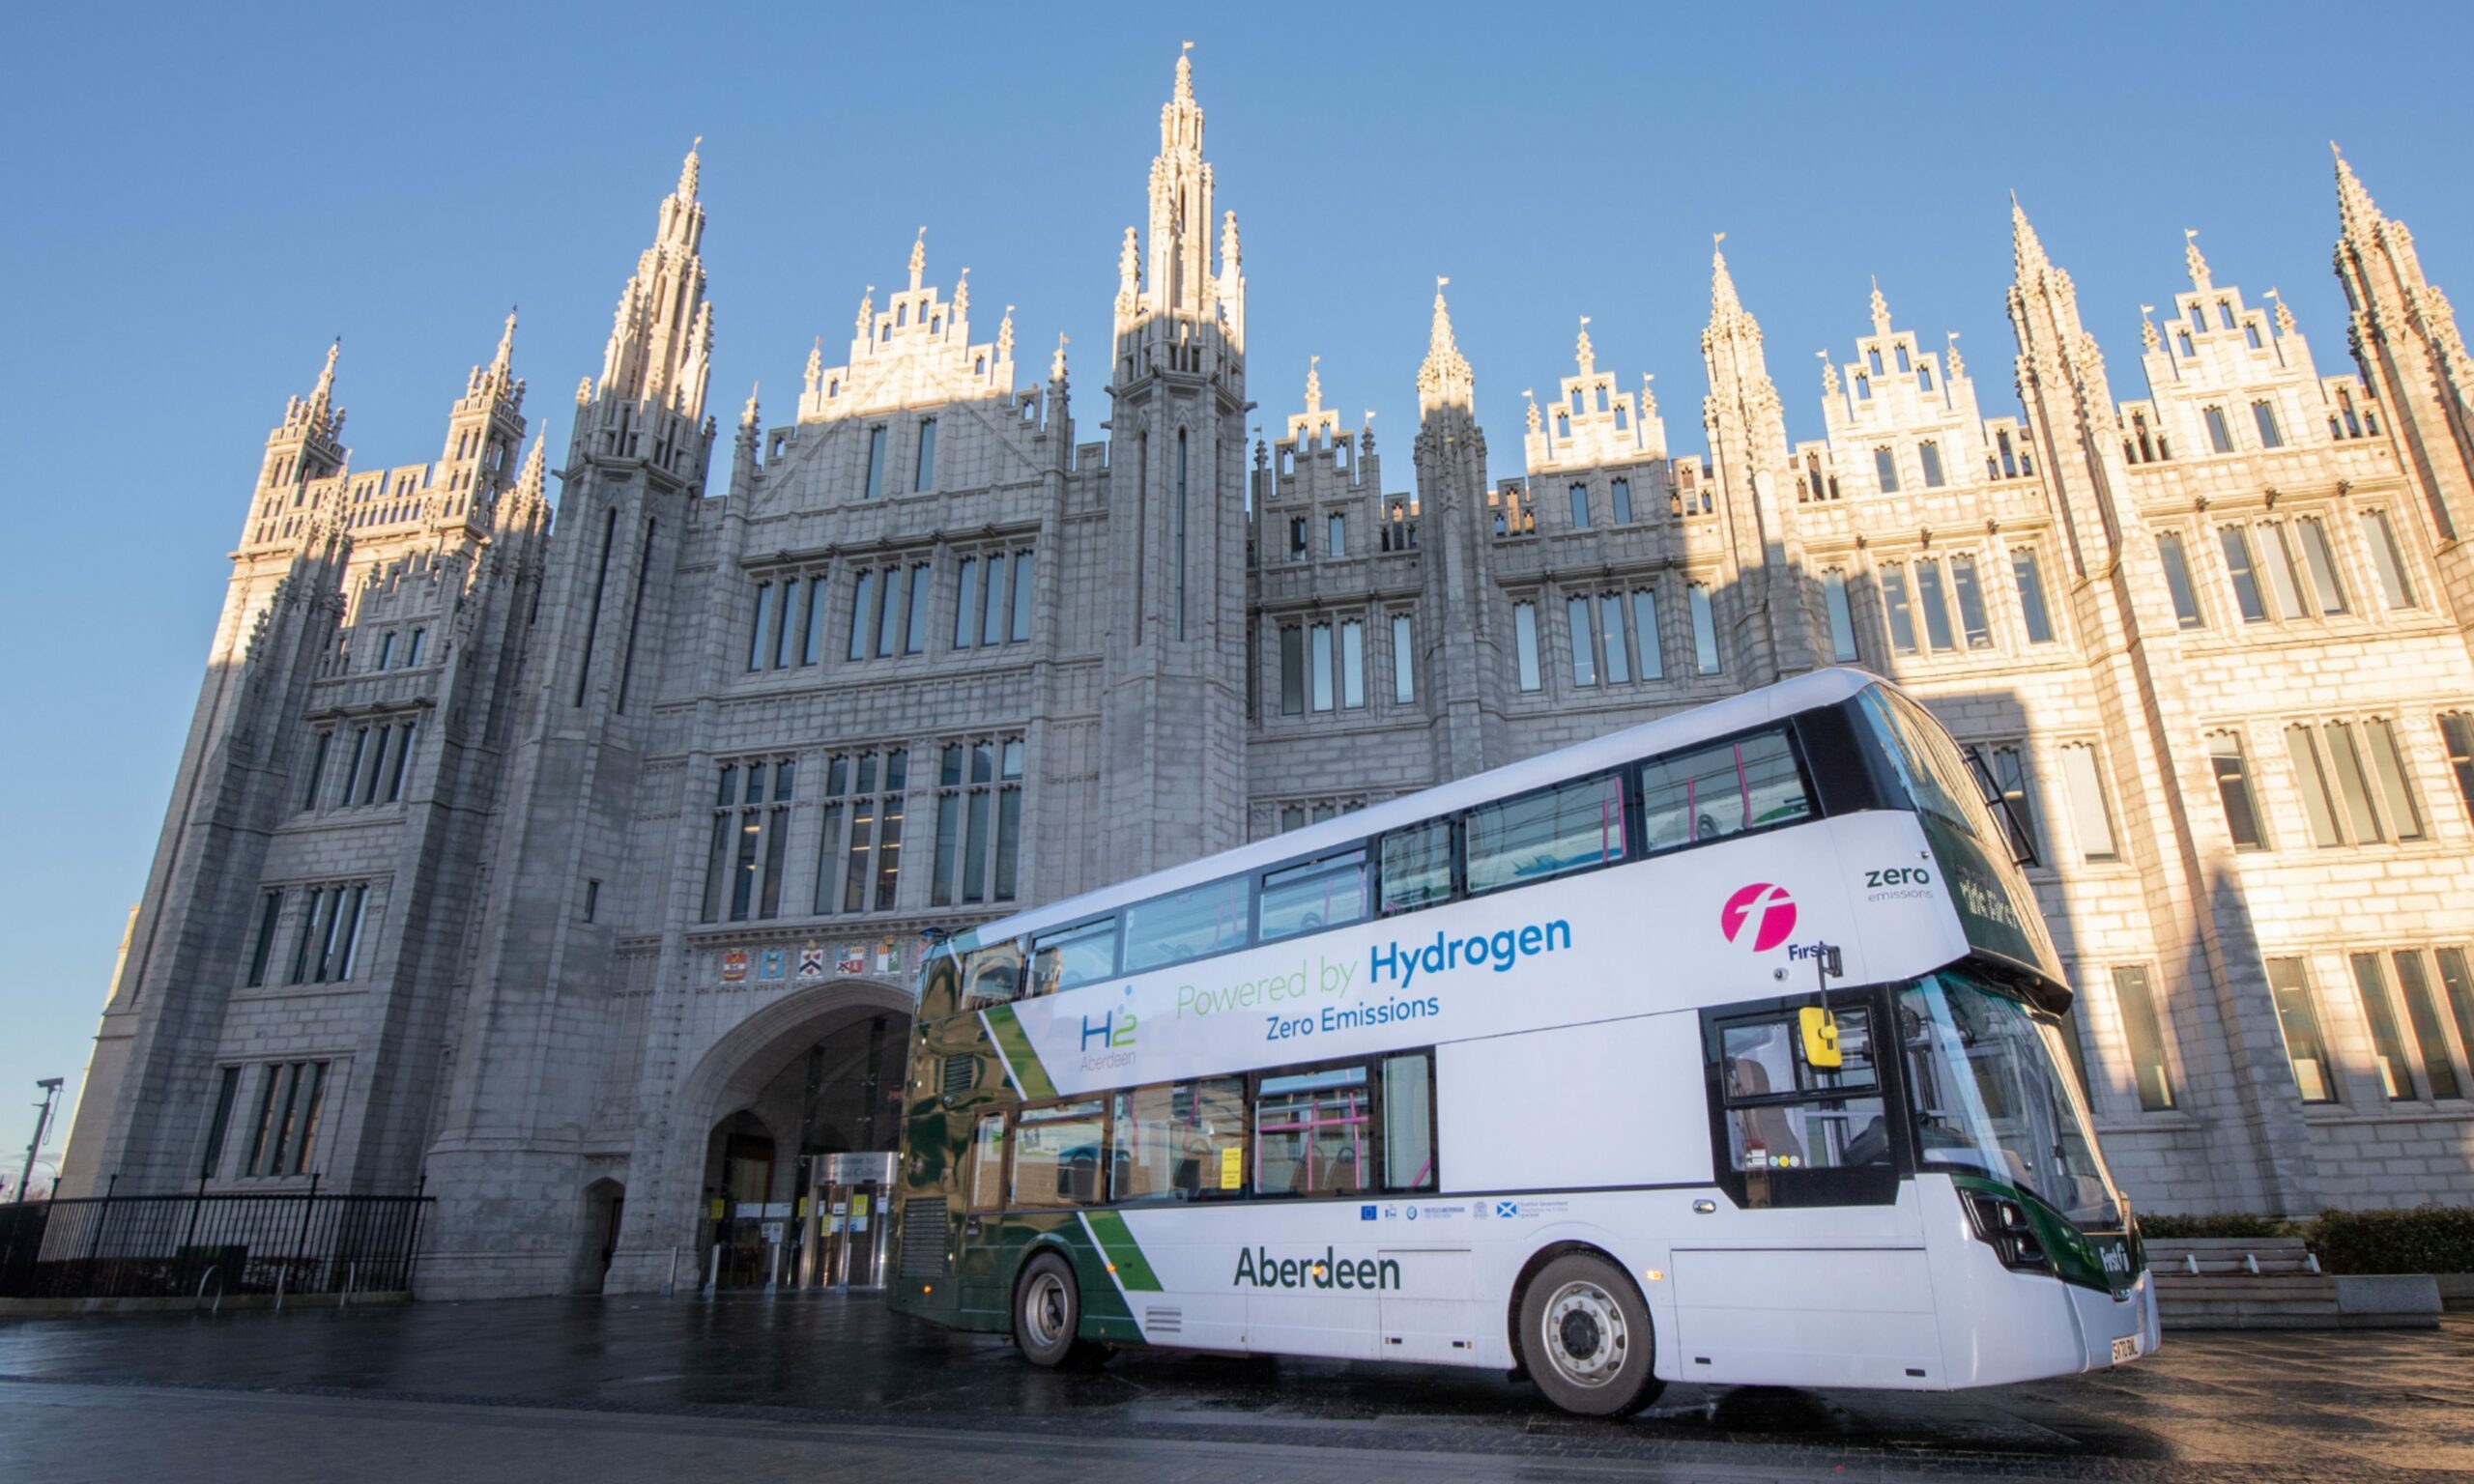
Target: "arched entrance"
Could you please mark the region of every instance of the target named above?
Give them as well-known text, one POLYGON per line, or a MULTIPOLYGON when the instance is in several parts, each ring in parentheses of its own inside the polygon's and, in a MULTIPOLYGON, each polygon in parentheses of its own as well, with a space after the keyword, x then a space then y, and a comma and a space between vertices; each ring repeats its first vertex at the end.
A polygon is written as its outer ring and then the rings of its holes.
MULTIPOLYGON (((686 1169, 695 1171, 694 1274, 724 1289, 814 1284, 834 1276, 827 1259, 838 1227, 822 1199, 826 1162, 832 1156, 894 1150, 898 1137, 912 1000, 902 990, 864 982, 845 982, 793 992, 721 1038, 690 1075, 676 1106, 681 1131, 700 1128, 703 1135, 686 1169)), ((881 1225, 881 1212, 870 1212, 870 1230, 881 1225)))

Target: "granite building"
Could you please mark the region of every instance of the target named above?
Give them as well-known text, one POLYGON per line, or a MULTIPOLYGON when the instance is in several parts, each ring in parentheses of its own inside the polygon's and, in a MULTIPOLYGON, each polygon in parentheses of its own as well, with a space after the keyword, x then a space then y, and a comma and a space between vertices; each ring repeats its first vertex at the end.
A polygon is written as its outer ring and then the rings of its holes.
POLYGON ((1075 360, 1099 415, 1078 420, 1065 343, 1018 353, 1011 312, 976 340, 969 280, 931 281, 923 233, 900 289, 860 299, 847 346, 811 352, 793 416, 708 413, 704 216, 693 152, 619 301, 601 370, 580 384, 555 516, 508 331, 452 406, 437 459, 364 472, 349 464, 334 357, 268 439, 177 780, 70 1147, 65 1189, 414 1189, 438 1196, 422 1287, 443 1296, 650 1288, 727 1231, 714 1207, 791 1200, 803 1156, 890 1147, 920 933, 964 926, 1821 666, 1862 664, 1924 697, 2019 805, 2036 887, 2082 995, 2071 1027, 2111 1159, 2142 1210, 2287 1212, 2464 1198, 2474 1167, 2474 363, 2410 240, 2339 159, 2336 268, 2351 305, 2348 365, 2324 373, 2286 306, 2216 282, 2198 248, 2142 324, 2143 396, 2120 401, 2064 272, 2013 206, 2016 404, 1988 413, 1956 345, 1898 325, 1878 290, 1849 352, 1820 367, 1826 439, 1791 444, 1758 325, 1713 252, 1700 453, 1674 451, 1652 386, 1599 366, 1583 321, 1570 371, 1528 406, 1516 475, 1496 476, 1439 285, 1407 477, 1388 486, 1370 425, 1345 427, 1309 368, 1301 408, 1249 446, 1248 297, 1235 213, 1219 211, 1188 59, 1179 59, 1140 226, 1125 231, 1110 346, 1075 360))

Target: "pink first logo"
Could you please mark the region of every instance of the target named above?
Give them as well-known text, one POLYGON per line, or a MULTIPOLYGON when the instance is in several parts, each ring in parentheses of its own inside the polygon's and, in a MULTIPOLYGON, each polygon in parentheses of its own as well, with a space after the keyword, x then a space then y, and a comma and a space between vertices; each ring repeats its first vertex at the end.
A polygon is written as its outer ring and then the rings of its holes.
POLYGON ((1720 925, 1725 937, 1732 943, 1743 941, 1747 925, 1751 925, 1749 946, 1753 952, 1766 952, 1787 941, 1797 925, 1797 907, 1786 888, 1763 881, 1741 887, 1729 898, 1721 910, 1720 925))

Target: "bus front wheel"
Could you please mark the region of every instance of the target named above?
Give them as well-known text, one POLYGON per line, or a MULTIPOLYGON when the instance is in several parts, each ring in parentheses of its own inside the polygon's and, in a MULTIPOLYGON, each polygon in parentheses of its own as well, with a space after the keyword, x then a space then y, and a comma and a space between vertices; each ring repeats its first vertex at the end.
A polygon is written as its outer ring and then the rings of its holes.
POLYGON ((1554 1259, 1537 1273, 1522 1294, 1519 1321, 1522 1356, 1528 1374, 1556 1406, 1577 1414, 1610 1416, 1628 1414, 1654 1402, 1664 1385, 1654 1374, 1654 1350, 1651 1317, 1637 1287, 1622 1270, 1595 1253, 1573 1252, 1554 1259))
POLYGON ((1032 1363, 1048 1368, 1089 1363, 1102 1354, 1099 1347, 1077 1337, 1080 1321, 1079 1290, 1070 1262, 1053 1251, 1036 1255, 1025 1269, 1017 1289, 1013 1321, 1014 1336, 1021 1351, 1032 1363))

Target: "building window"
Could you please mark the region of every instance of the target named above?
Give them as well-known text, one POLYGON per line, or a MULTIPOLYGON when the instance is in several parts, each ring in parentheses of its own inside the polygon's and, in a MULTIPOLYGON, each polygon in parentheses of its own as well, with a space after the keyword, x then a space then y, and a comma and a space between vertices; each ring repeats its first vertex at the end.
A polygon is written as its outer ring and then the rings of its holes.
POLYGON ((1346 518, 1344 513, 1335 512, 1327 515, 1327 556, 1338 558, 1346 556, 1346 541, 1345 537, 1346 518))
POLYGON ((2093 745, 2079 743, 2063 746, 2060 755, 2078 844, 2085 860, 2093 864, 2120 860, 2099 759, 2093 745))
POLYGON ((1590 525, 1590 512, 1587 484, 1583 483, 1572 483, 1568 490, 1572 529, 1587 529, 1590 525))
POLYGON ((1413 621, 1410 614, 1400 614, 1391 616, 1392 653, 1395 683, 1395 702, 1401 704, 1411 704, 1415 699, 1415 659, 1413 643, 1413 621))
POLYGON ((2474 716, 2463 712, 2440 714, 2438 721, 2450 765, 2470 819, 2474 817, 2474 716))
POLYGON ((877 632, 876 655, 888 658, 900 651, 903 621, 907 612, 904 594, 905 568, 897 565, 884 568, 877 624, 877 632))
POLYGON ((1943 597, 1941 563, 1931 558, 1919 558, 1914 564, 1917 602, 1923 615, 1928 642, 1934 651, 1950 651, 1956 647, 1946 604, 1943 597))
POLYGON ((1892 450, 1887 447, 1879 447, 1874 452, 1879 489, 1883 494, 1897 493, 1900 487, 1895 458, 1892 450))
MULTIPOLYGON (((2350 962, 2372 1030, 2385 1092, 2392 1100, 2452 1099, 2460 1096, 2460 1084, 2442 1025, 2425 956, 2420 951, 2394 951, 2386 957, 2396 976, 2396 990, 2405 1009, 2404 1022, 2398 1021, 2379 953, 2351 954, 2350 962), (2419 1089, 2413 1077, 2417 1070, 2422 1074, 2419 1089)), ((2453 989, 2462 985, 2461 955, 2457 977, 2453 989)))
POLYGON ((1896 563, 1885 563, 1879 569, 1888 627, 1894 652, 1903 655, 1916 654, 1918 650, 1904 567, 1896 563))
POLYGON ((398 725, 394 756, 385 792, 385 801, 388 803, 400 802, 415 739, 415 723, 408 722, 398 725))
POLYGON ((2174 1093, 2162 1028, 2145 967, 2124 964, 2114 969, 2114 985, 2133 1068, 2135 1086, 2140 1107, 2145 1111, 2169 1111, 2175 1106, 2174 1093))
POLYGON ((588 925, 596 921, 598 901, 602 884, 599 879, 588 879, 583 905, 583 919, 588 925))
POLYGON ((2234 526, 2222 528, 2220 537, 2229 576, 2240 614, 2245 622, 2264 622, 2267 616, 2247 532, 2242 527, 2234 526))
POLYGON ((319 790, 328 757, 333 741, 332 728, 320 728, 313 734, 310 764, 307 773, 306 784, 300 807, 303 810, 314 809, 318 802, 319 790))
POLYGON ((1290 559, 1294 561, 1306 560, 1309 554, 1308 524, 1305 516, 1292 517, 1289 526, 1289 536, 1290 559))
POLYGON ((2051 642, 2053 634, 2036 555, 2032 550, 2025 547, 2011 550, 2011 557, 2027 640, 2031 644, 2051 642))
POLYGON ((1945 482, 1942 463, 1937 442, 1926 441, 1920 443, 1919 452, 1924 481, 1927 488, 1942 488, 1945 482))
POLYGON ((2324 614, 2340 614, 2347 612, 2347 604, 2324 523, 2316 518, 2304 518, 2293 522, 2293 528, 2302 548, 2305 567, 2319 612, 2324 614))
POLYGON ((2401 842, 2423 839, 2424 825, 2411 791, 2392 724, 2382 717, 2364 721, 2362 742, 2357 744, 2352 724, 2332 720, 2317 728, 2299 723, 2287 728, 2287 746, 2316 845, 2379 843, 2392 835, 2401 842))
POLYGON ((1309 631, 1309 684, 1312 711, 1331 712, 1335 700, 1333 633, 1332 626, 1326 622, 1311 625, 1309 631))
POLYGON ((2234 450, 2228 420, 2223 408, 2210 406, 2203 410, 2203 418, 2211 447, 2215 453, 2229 453, 2234 450))
POLYGON ((407 668, 417 667, 422 663, 425 640, 425 628, 415 628, 411 633, 406 663, 407 668))
POLYGON ((1645 587, 1633 590, 1631 597, 1636 643, 1634 648, 1639 675, 1644 680, 1663 678, 1663 652, 1659 627, 1656 592, 1654 588, 1645 587))
POLYGON ((200 1180, 215 1176, 218 1171, 237 1095, 241 1069, 235 1065, 221 1068, 216 1106, 209 1125, 207 1144, 199 1167, 200 1180))
POLYGON ((1611 488, 1612 495, 1613 518, 1616 524, 1629 524, 1634 518, 1632 509, 1629 478, 1618 477, 1613 480, 1611 488))
POLYGON ((1952 586, 1958 604, 1961 625, 1968 646, 1972 649, 1984 649, 1993 647, 1985 605, 1977 580, 1973 556, 1960 552, 1950 557, 1952 586))
POLYGON ((704 922, 779 917, 795 767, 792 758, 725 763, 720 768, 708 841, 708 859, 701 917, 704 922))
POLYGON ((2266 960, 2266 973, 2300 1098, 2304 1103, 2330 1103, 2336 1100, 2336 1078, 2318 1025, 2304 964, 2299 958, 2274 958, 2266 960))
POLYGON ((1714 675, 1720 671, 1720 658, 1711 593, 1707 585, 1695 584, 1687 588, 1697 672, 1703 675, 1714 675))
POLYGON ((879 498, 882 493, 883 469, 887 430, 882 424, 869 429, 864 498, 872 500, 879 498))
POLYGON ((921 420, 914 478, 914 492, 927 492, 935 488, 935 466, 937 423, 935 418, 930 417, 921 420))
POLYGON ((838 910, 843 913, 888 910, 894 905, 901 861, 907 772, 906 749, 835 756, 827 759, 814 908, 820 915, 837 911, 834 878, 837 865, 843 873, 838 910))
POLYGON ((1301 715, 1304 709, 1304 648, 1303 630, 1298 624, 1282 625, 1280 630, 1280 703, 1282 715, 1301 715))
POLYGON ((904 637, 904 652, 907 654, 923 653, 930 620, 929 608, 932 595, 932 567, 926 563, 917 563, 910 566, 908 607, 904 637))
POLYGON ((2262 449, 2274 449, 2283 446, 2284 442, 2273 405, 2269 401, 2259 400, 2251 405, 2262 449))
POLYGON ((381 636, 379 652, 375 669, 382 671, 389 669, 397 636, 393 631, 389 631, 381 636))
POLYGON ((979 609, 978 605, 979 560, 974 556, 965 556, 960 560, 958 571, 958 592, 953 639, 953 648, 966 649, 972 646, 978 628, 979 609))
POLYGON ((2231 732, 2219 732, 2207 738, 2211 764, 2230 839, 2238 849, 2258 849, 2265 847, 2252 791, 2248 767, 2239 737, 2231 732))
POLYGON ((305 1172, 313 1154, 322 1111, 328 1063, 323 1060, 268 1064, 265 1069, 260 1107, 245 1171, 251 1177, 296 1176, 305 1172))
POLYGON ((1021 738, 981 738, 944 745, 940 755, 935 846, 931 894, 933 905, 1013 899, 1017 894, 1024 752, 1021 738))
POLYGON ((1597 681, 1593 604, 1587 596, 1567 598, 1573 683, 1576 688, 1594 687, 1597 681))
POLYGON ((262 908, 245 983, 248 987, 262 986, 265 983, 266 972, 273 943, 283 897, 279 890, 262 893, 262 908))
POLYGON ((364 928, 368 891, 366 882, 311 888, 304 897, 289 981, 294 984, 342 982, 351 979, 364 928))
POLYGON ((1518 690, 1533 694, 1541 688, 1542 683, 1535 603, 1524 602, 1513 605, 1518 690))
POLYGON ((1599 595, 1597 602, 1601 621, 1605 674, 1608 684, 1625 684, 1630 681, 1630 668, 1622 596, 1616 592, 1599 595))
POLYGON ((2387 511, 2383 509, 2369 509, 2361 513, 2363 530, 2387 606, 2392 610, 2411 610, 2419 605, 2387 511))
POLYGON ((2014 856, 2024 861, 2041 860, 2035 830, 2035 813, 2029 794, 2028 770, 2024 743, 2006 743, 1980 749, 1987 770, 2007 809, 2006 824, 2014 856))
POLYGON ((2180 532, 2168 530, 2158 533, 2157 542, 2161 565, 2179 627, 2186 630, 2202 628, 2205 621, 2198 601, 2180 532))
POLYGON ((847 658, 851 661, 863 660, 870 655, 869 640, 876 612, 874 587, 875 574, 874 569, 862 568, 856 570, 850 613, 849 632, 847 658))
POLYGON ((1846 573, 1833 569, 1824 573, 1824 586, 1832 660, 1837 663, 1854 663, 1859 659, 1853 620, 1846 573))
POLYGON ((1361 620, 1351 619, 1339 623, 1340 702, 1343 708, 1357 709, 1366 706, 1364 624, 1361 620))
POLYGON ((2293 535, 2285 523, 2270 523, 2260 527, 2260 542, 2265 559, 2264 576, 2279 617, 2287 620, 2299 619, 2309 614, 2313 601, 2295 558, 2293 535))
POLYGON ((775 585, 769 581, 757 584, 750 631, 746 667, 750 672, 764 669, 766 655, 771 647, 767 642, 768 627, 773 626, 775 585))

